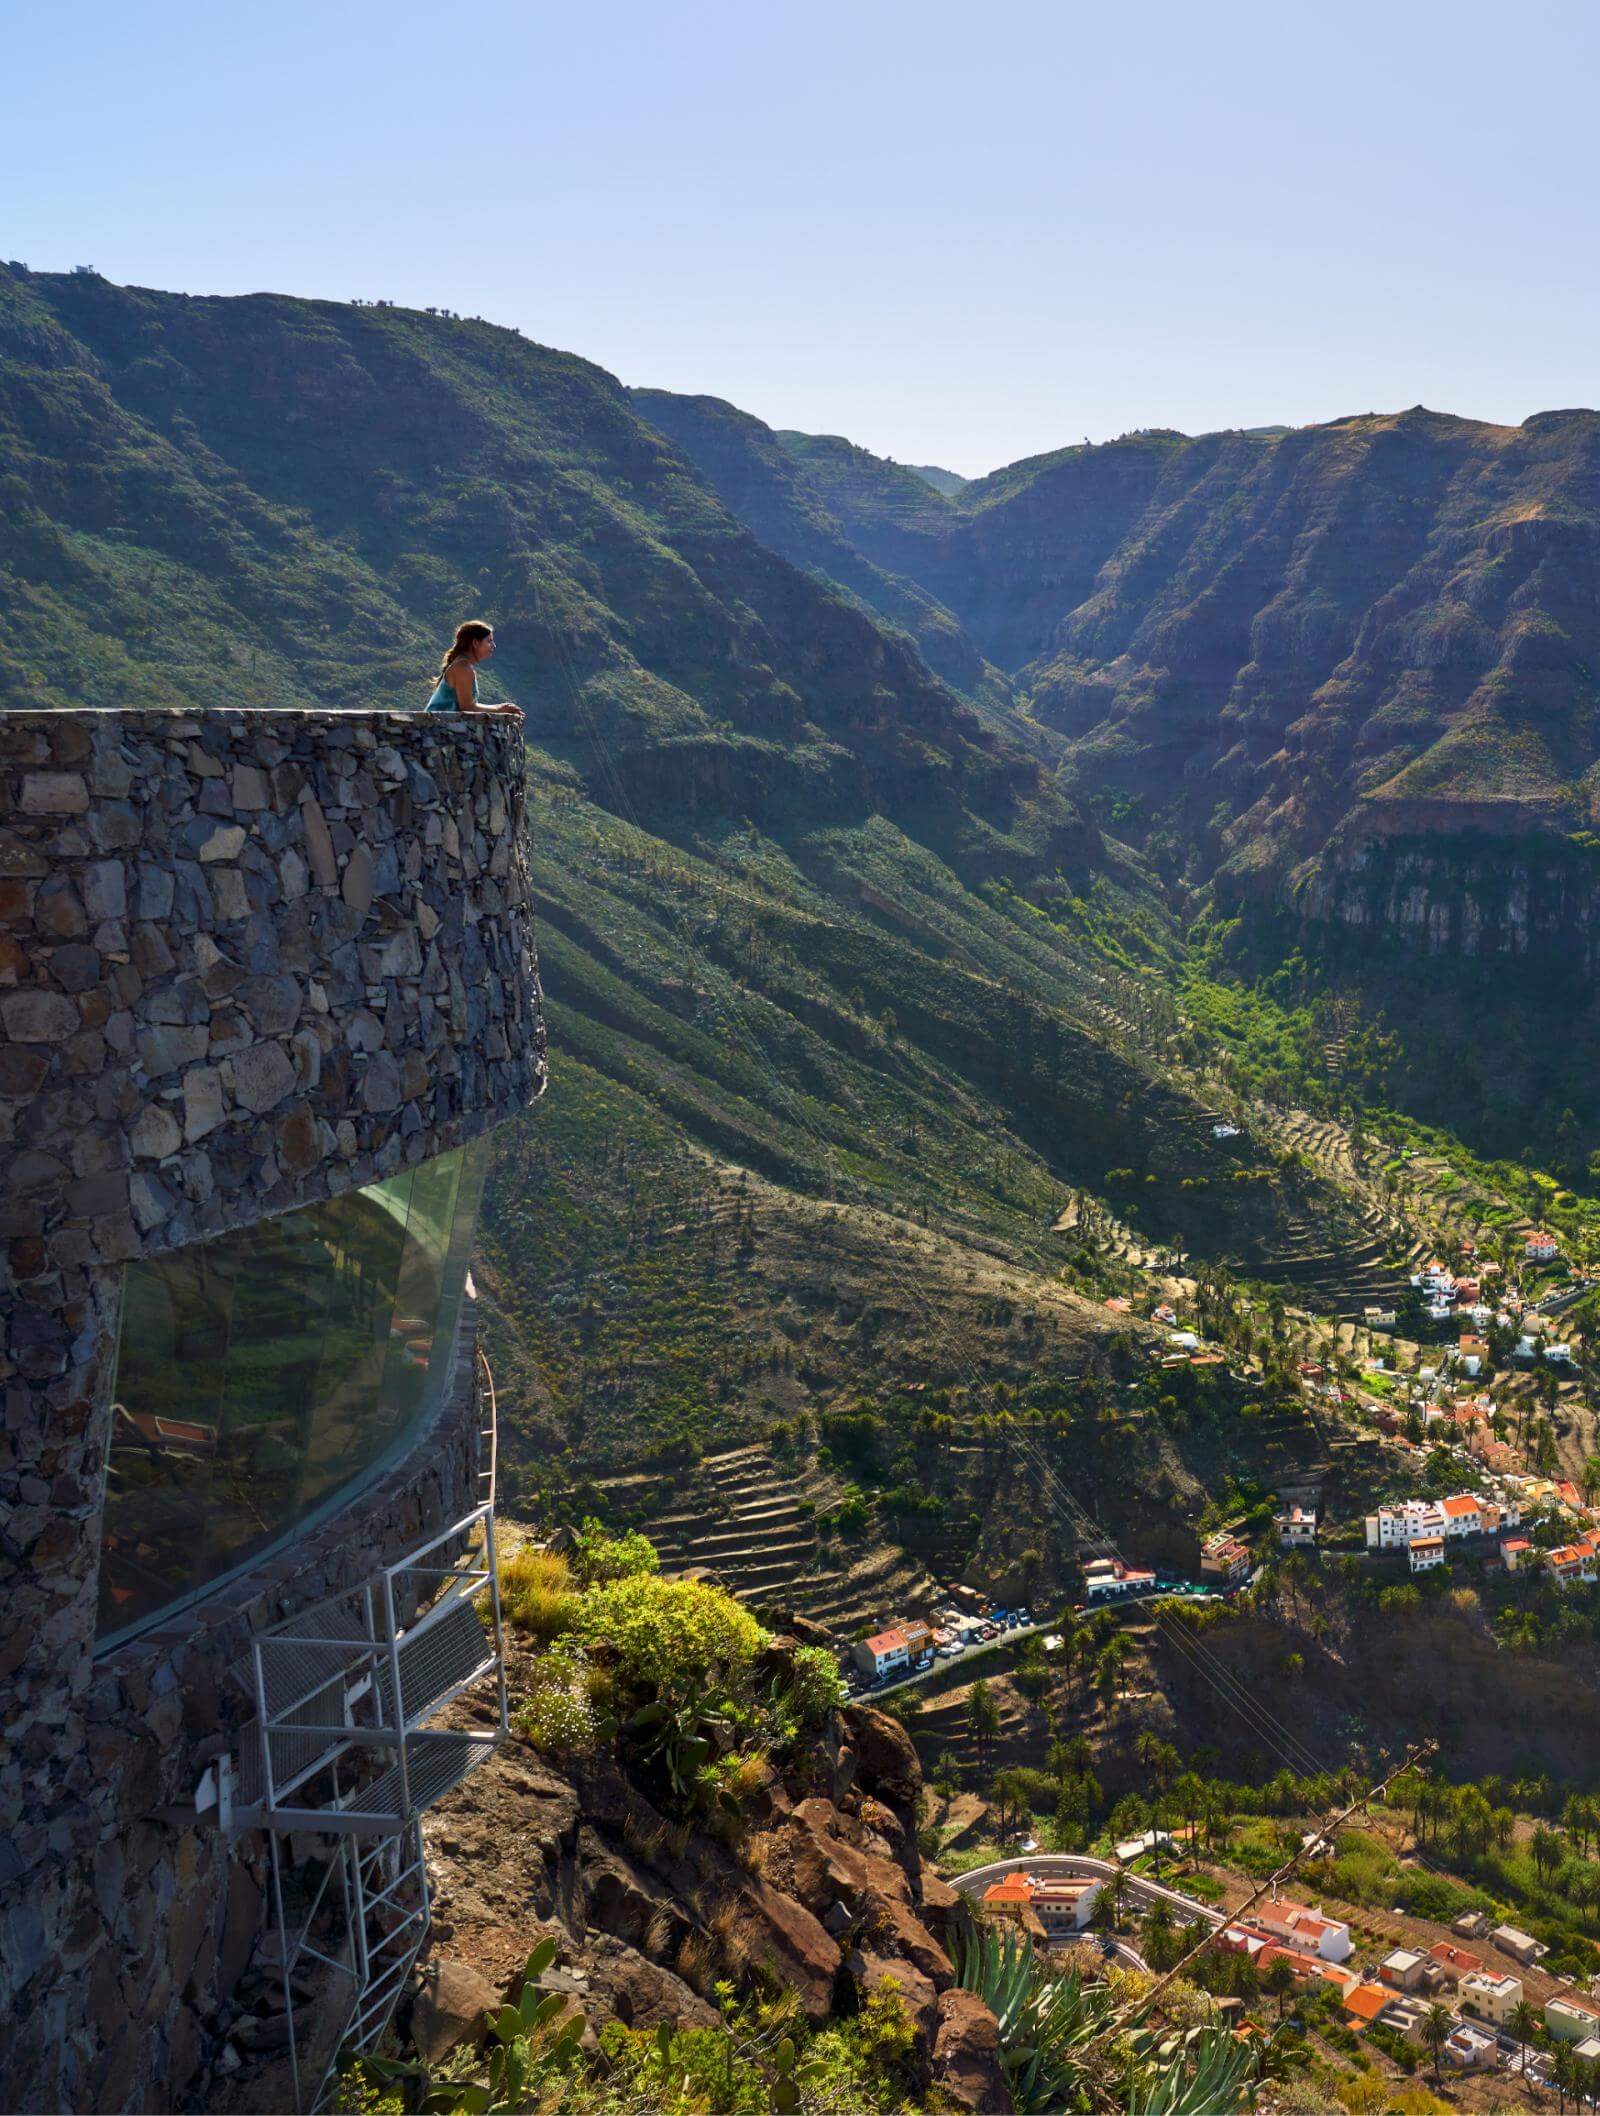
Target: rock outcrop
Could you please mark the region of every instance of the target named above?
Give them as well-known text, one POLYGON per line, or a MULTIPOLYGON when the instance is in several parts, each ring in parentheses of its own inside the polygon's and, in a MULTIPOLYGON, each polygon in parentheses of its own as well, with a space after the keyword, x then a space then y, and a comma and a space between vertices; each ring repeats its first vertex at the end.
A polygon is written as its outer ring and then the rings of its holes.
POLYGON ((923 1867, 915 1842, 921 1772, 905 1731, 867 1706, 840 1712, 788 1771, 770 1769, 747 1797, 744 1828, 722 1832, 667 1819, 609 1754, 559 1770, 515 1741, 426 1822, 435 1914, 431 1950, 411 2012, 411 2037, 425 2056, 473 2031, 470 2000, 498 2000, 515 1989, 529 1949, 546 1934, 559 1938, 561 1973, 595 2029, 613 2018, 632 2028, 714 2023, 708 1997, 718 1977, 746 1983, 755 1969, 792 1992, 813 2026, 892 1983, 917 2031, 911 2070, 967 2108, 1007 2109, 993 2020, 978 2000, 958 1990, 947 1940, 960 1911, 954 1890, 923 1867))

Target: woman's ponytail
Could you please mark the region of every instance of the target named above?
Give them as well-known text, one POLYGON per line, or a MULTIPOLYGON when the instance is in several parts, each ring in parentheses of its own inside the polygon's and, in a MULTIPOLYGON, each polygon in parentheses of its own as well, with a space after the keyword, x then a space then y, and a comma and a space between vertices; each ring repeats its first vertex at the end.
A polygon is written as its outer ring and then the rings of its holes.
POLYGON ((440 670, 441 676, 445 674, 454 661, 468 655, 468 650, 492 635, 492 627, 486 622, 474 620, 462 623, 458 626, 452 646, 442 659, 440 670))

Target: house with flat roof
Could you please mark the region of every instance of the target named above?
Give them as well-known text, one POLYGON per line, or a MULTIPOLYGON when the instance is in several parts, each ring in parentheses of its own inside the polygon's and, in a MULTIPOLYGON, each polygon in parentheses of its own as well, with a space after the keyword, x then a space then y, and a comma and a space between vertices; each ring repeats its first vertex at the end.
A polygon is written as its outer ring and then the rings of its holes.
POLYGON ((1495 2035, 1464 2021, 1451 2031, 1440 2050, 1444 2062, 1458 2070, 1471 2071, 1494 2068, 1499 2062, 1498 2044, 1495 2035))
POLYGON ((1430 1570, 1443 1565, 1445 1561, 1445 1546, 1443 1537, 1434 1536, 1420 1538, 1413 1542, 1409 1549, 1409 1569, 1414 1574, 1430 1570))
POLYGON ((1379 1978, 1386 1985, 1397 1991, 1409 1993, 1423 1988, 1429 1965, 1427 1956, 1413 1950, 1401 1947, 1391 1951, 1379 1965, 1379 1978))
POLYGON ((1551 1996, 1544 2005, 1544 2019, 1546 2030, 1554 2041, 1577 2043, 1600 2032, 1600 2006, 1567 1993, 1551 1996))
POLYGON ((1528 1934, 1506 1923, 1493 1928, 1489 1936, 1494 1945, 1526 1966, 1534 1964, 1548 1951, 1547 1947, 1528 1934))
POLYGON ((1524 1989, 1521 1979, 1508 1973, 1500 1974, 1485 1968, 1463 1972, 1457 1981, 1457 2002, 1461 2011, 1496 2027, 1504 2027, 1515 2007, 1523 2001, 1524 1989))
POLYGON ((1220 1533, 1207 1538, 1202 1545, 1201 1576, 1218 1580, 1228 1586, 1237 1584, 1248 1577, 1252 1563, 1249 1547, 1235 1535, 1220 1533))

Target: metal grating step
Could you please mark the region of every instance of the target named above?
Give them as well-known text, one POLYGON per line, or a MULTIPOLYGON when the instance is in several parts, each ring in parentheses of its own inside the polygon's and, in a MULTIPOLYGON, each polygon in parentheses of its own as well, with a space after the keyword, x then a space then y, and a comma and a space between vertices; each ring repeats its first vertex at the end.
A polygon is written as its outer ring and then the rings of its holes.
MULTIPOLYGON (((496 1738, 451 1732, 419 1732, 409 1739, 406 1749, 411 1809, 415 1814, 432 1805, 457 1786, 492 1753, 496 1738)), ((357 1824, 392 1832, 403 1824, 401 1775, 397 1764, 384 1771, 368 1786, 345 1800, 340 1821, 345 1826, 357 1824)))
MULTIPOLYGON (((408 1726, 426 1717, 466 1685, 495 1667, 495 1651, 471 1600, 459 1597, 404 1635, 398 1643, 402 1716, 408 1726)), ((383 1724, 394 1725, 391 1669, 386 1658, 380 1658, 376 1673, 379 1716, 383 1724)))

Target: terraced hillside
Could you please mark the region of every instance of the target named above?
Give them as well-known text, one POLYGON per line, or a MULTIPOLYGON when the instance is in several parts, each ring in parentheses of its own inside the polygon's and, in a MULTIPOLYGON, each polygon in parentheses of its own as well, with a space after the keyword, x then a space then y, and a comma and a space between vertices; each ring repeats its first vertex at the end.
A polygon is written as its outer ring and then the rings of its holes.
MULTIPOLYGON (((796 1467, 774 1458, 772 1450, 757 1444, 700 1459, 666 1510, 646 1512, 642 1521, 667 1570, 705 1568, 751 1604, 812 1619, 845 1641, 926 1604, 935 1584, 925 1570, 895 1546, 876 1541, 861 1549, 837 1533, 820 1536, 817 1521, 837 1508, 845 1493, 839 1477, 806 1464, 796 1467)), ((625 1498, 628 1480, 602 1481, 598 1489, 613 1499, 625 1498)))

